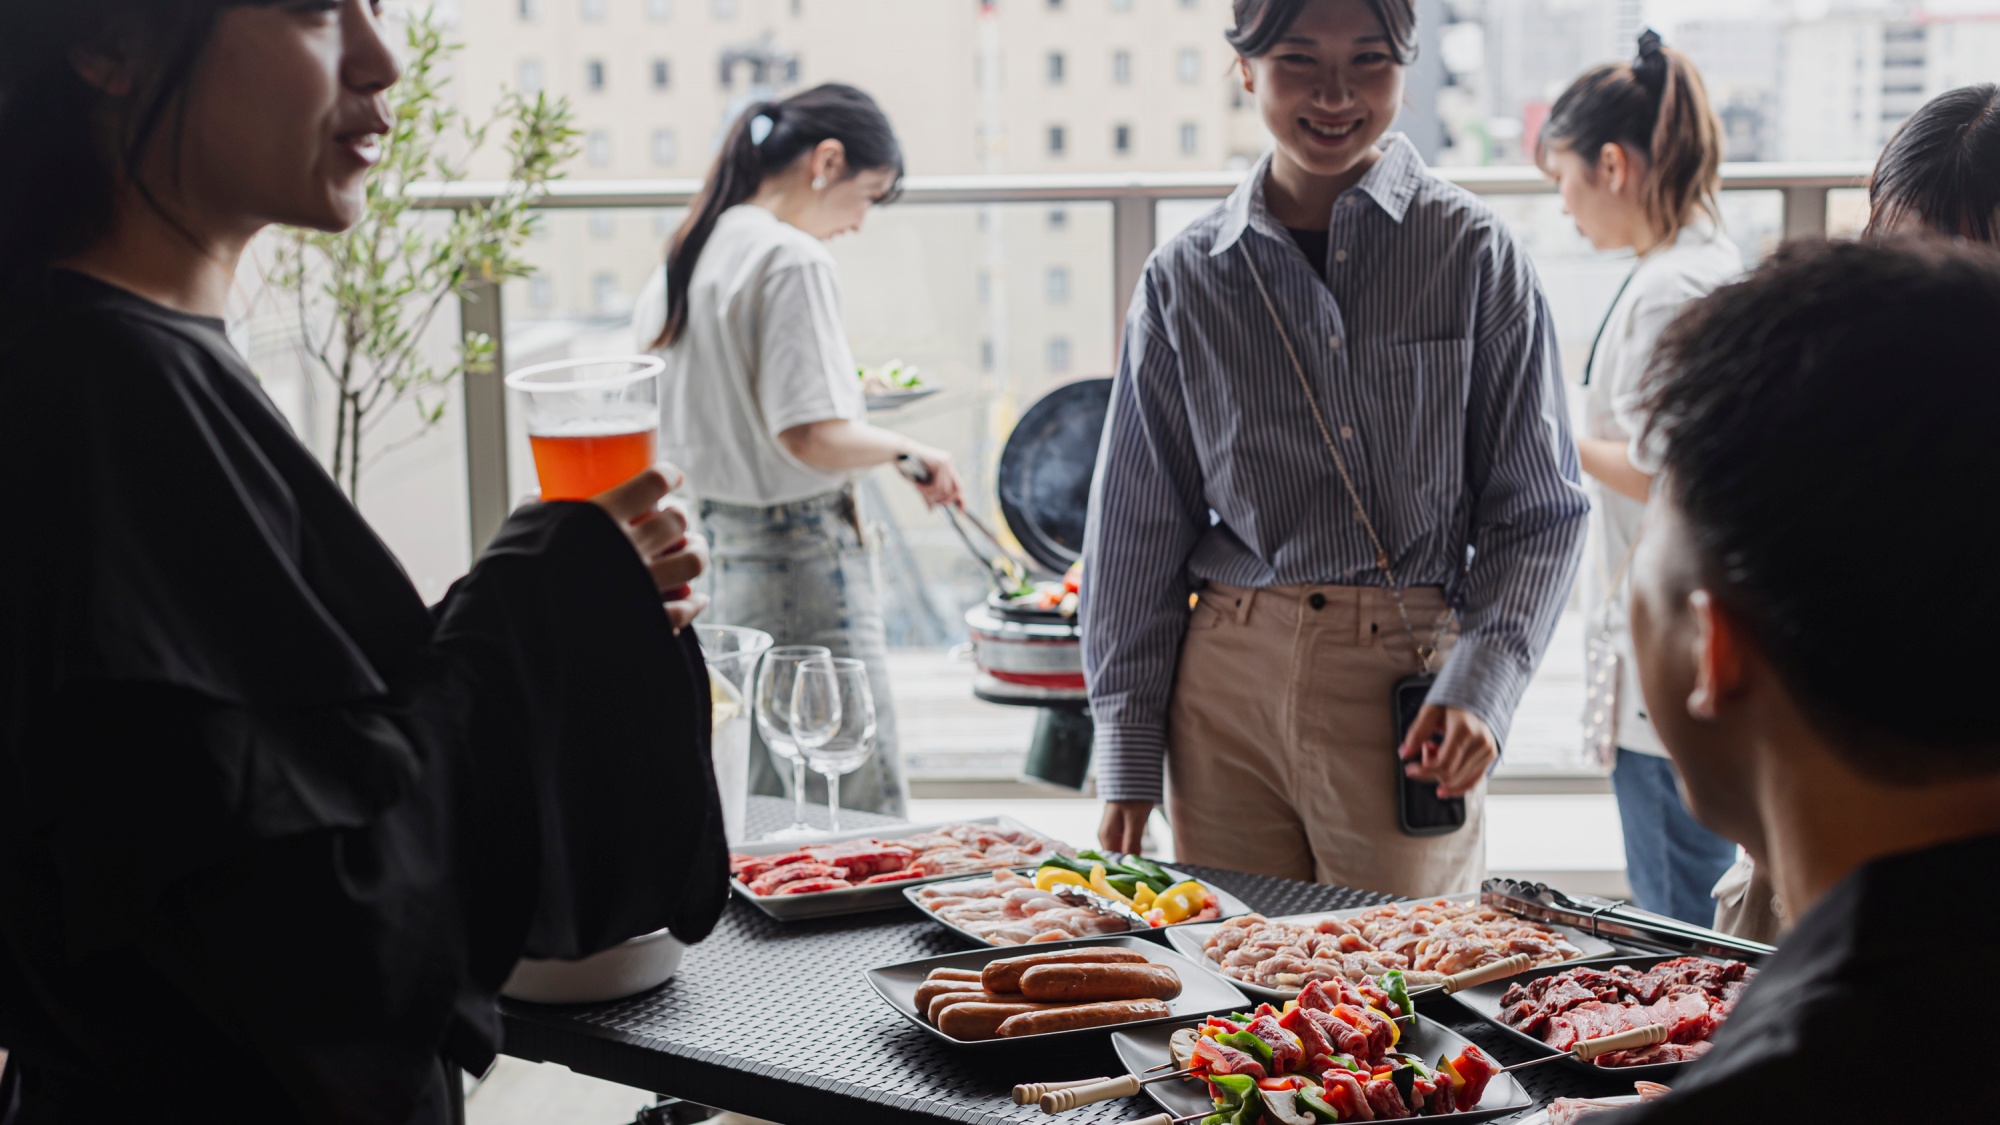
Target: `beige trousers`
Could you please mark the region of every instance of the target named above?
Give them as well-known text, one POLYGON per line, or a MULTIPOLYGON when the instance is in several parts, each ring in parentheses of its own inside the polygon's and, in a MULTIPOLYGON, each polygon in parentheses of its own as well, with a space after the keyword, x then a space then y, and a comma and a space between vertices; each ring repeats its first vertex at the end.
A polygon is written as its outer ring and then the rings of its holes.
MULTIPOLYGON (((1467 823, 1449 835, 1413 838, 1398 828, 1395 781, 1398 770, 1390 697, 1395 681, 1420 671, 1417 658, 1388 592, 1374 588, 1306 586, 1248 589, 1211 584, 1201 595, 1184 642, 1169 723, 1168 810, 1178 859, 1189 863, 1413 896, 1476 890, 1484 876, 1483 785, 1467 797, 1467 823)), ((1426 642, 1445 604, 1437 588, 1415 588, 1404 592, 1412 623, 1426 642)))

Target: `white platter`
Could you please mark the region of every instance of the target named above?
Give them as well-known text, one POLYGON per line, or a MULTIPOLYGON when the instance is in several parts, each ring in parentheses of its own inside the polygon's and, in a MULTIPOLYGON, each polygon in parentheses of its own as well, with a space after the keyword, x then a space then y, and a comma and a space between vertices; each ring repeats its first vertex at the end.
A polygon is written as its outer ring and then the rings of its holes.
MULTIPOLYGON (((1164 931, 1166 938, 1175 949, 1231 982, 1251 997, 1279 1002, 1295 998, 1299 988, 1278 989, 1245 982, 1230 976, 1206 956, 1203 946, 1222 921, 1177 926, 1164 931)), ((1543 922, 1537 922, 1562 936, 1582 952, 1564 964, 1575 964, 1617 954, 1617 948, 1610 943, 1569 927, 1543 922)), ((1273 922, 1310 925, 1326 919, 1345 919, 1378 909, 1379 905, 1269 918, 1273 922)), ((1402 900, 1388 905, 1445 900, 1457 902, 1472 902, 1478 899, 1476 891, 1457 895, 1431 896, 1402 900)))
MULTIPOLYGON (((778 921, 794 921, 904 907, 909 904, 902 891, 907 887, 946 880, 963 879, 981 872, 957 872, 808 894, 759 896, 752 894, 744 883, 732 877, 731 884, 734 893, 778 921)), ((1009 817, 1000 815, 924 823, 882 825, 792 839, 759 841, 731 848, 732 855, 782 855, 804 847, 860 839, 897 840, 958 824, 972 824, 1031 834, 1064 847, 1069 846, 1044 835, 1009 817)))

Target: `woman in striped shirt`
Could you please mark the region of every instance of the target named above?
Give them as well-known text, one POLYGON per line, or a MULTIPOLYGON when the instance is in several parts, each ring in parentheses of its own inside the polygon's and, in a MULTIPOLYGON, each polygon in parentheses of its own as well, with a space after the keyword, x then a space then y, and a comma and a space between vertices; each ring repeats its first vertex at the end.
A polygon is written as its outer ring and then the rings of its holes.
POLYGON ((1164 788, 1180 859, 1412 895, 1475 888, 1483 872, 1482 788, 1573 579, 1586 515, 1545 300, 1526 254, 1479 199, 1429 173, 1409 140, 1384 134, 1397 113, 1416 38, 1412 0, 1237 0, 1230 42, 1276 146, 1226 202, 1159 249, 1148 263, 1128 320, 1090 518, 1083 614, 1105 846, 1134 851, 1164 788), (1466 805, 1462 826, 1443 835, 1411 836, 1398 821, 1397 771, 1466 805), (1425 670, 1438 676, 1400 748, 1389 705, 1396 682, 1425 670))

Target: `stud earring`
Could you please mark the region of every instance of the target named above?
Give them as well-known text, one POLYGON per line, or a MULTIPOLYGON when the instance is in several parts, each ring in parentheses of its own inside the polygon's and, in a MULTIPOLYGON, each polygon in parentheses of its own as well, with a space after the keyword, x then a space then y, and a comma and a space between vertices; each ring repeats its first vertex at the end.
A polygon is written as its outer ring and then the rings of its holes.
POLYGON ((823 191, 827 186, 827 179, 823 174, 815 177, 811 182, 812 191, 823 191))

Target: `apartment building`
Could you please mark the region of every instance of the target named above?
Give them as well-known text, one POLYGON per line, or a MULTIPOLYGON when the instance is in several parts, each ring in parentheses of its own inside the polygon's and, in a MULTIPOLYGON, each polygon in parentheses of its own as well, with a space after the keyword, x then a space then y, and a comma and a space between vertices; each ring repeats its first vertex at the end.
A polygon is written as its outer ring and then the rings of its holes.
POLYGON ((1919 11, 1888 10, 1839 13, 1790 25, 1785 30, 1780 102, 1783 108, 1781 136, 1783 159, 1797 161, 1873 159, 1889 138, 1914 111, 1935 95, 1962 85, 2000 80, 2000 15, 1927 15, 1919 11))

